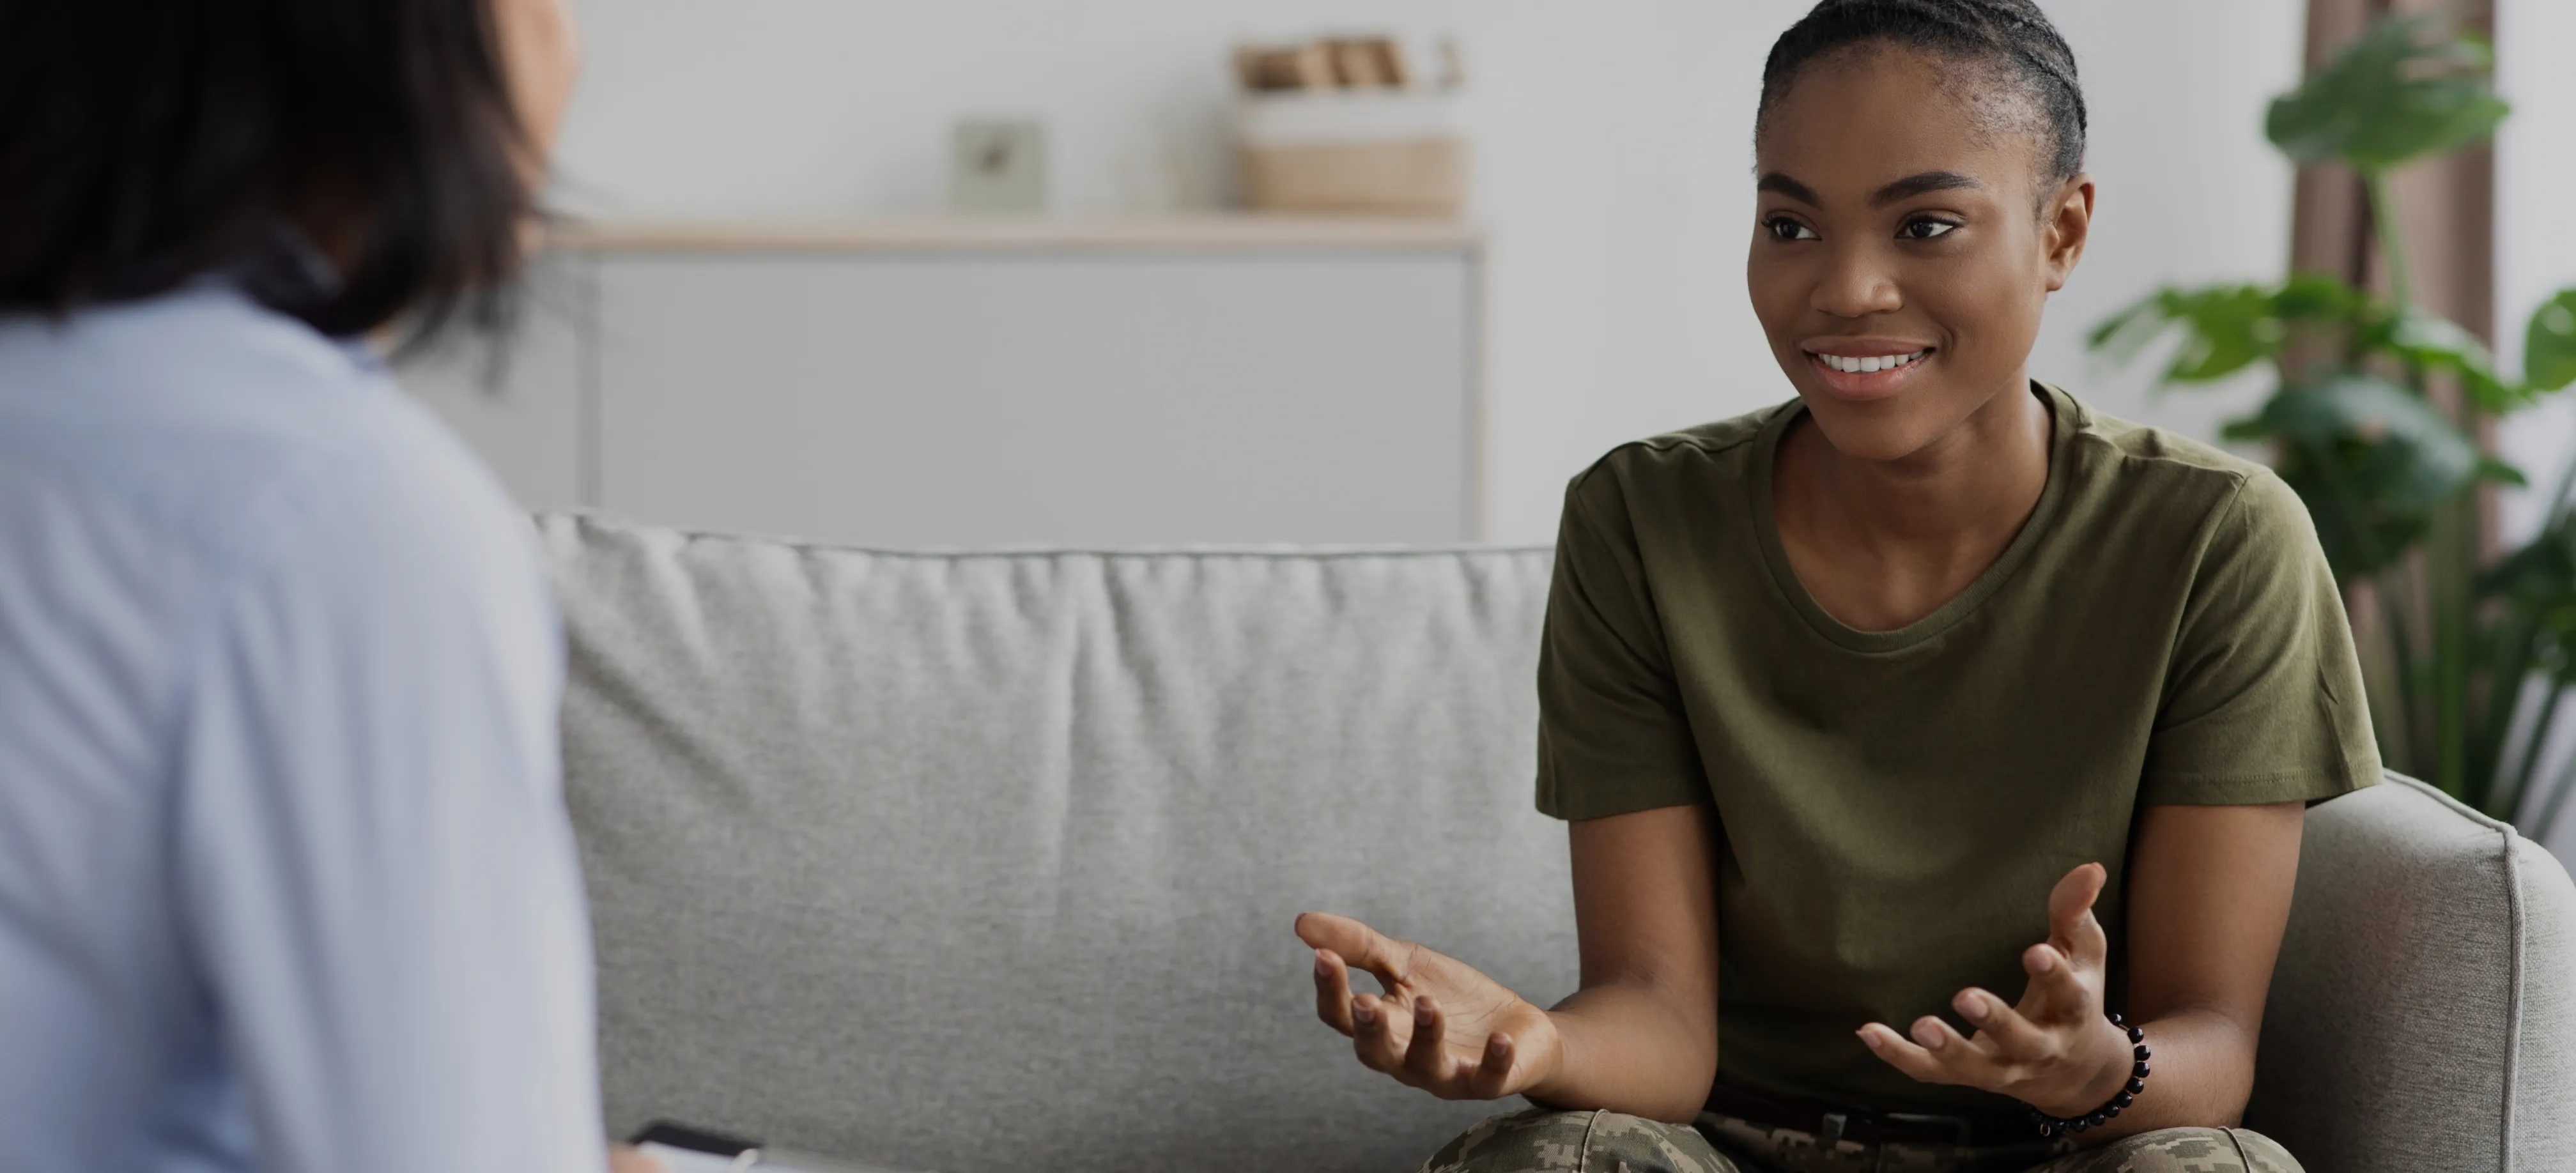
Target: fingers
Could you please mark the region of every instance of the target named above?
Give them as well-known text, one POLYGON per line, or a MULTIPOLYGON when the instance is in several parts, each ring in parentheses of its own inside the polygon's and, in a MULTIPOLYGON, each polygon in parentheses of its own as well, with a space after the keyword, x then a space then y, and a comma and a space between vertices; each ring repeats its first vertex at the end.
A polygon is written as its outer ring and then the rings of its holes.
POLYGON ((1908 1037, 1881 1023, 1870 1023, 1857 1033, 1877 1056, 1916 1080, 1927 1083, 1990 1087, 2002 1082, 1998 1060, 1989 1050, 1959 1035, 1947 1022, 1935 1016, 1925 1016, 1914 1023, 1908 1037))
POLYGON ((2025 950, 2022 960, 2030 981, 2021 1006, 2027 1016, 2054 1023, 2081 1022, 2100 1013, 2099 994, 2086 980, 2085 973, 2053 945, 2040 943, 2025 950))
POLYGON ((1427 996, 1416 998, 1411 1008, 1412 1020, 1410 1038, 1404 1057, 1404 1065, 1415 1086, 1438 1089, 1451 1082, 1453 1062, 1443 1049, 1442 1041, 1446 1023, 1435 1002, 1427 996))
POLYGON ((1327 948, 1315 950, 1315 979, 1318 1018, 1348 1038, 1354 1033, 1351 1011, 1352 996, 1349 984, 1347 967, 1340 957, 1327 948))
POLYGON ((1347 962, 1373 974, 1390 989, 1409 979, 1411 947, 1387 937, 1355 919, 1328 913, 1309 912, 1300 915, 1295 922, 1296 934, 1310 946, 1332 951, 1347 962))
POLYGON ((1470 1055, 1450 1047, 1450 1027, 1446 1014, 1428 997, 1415 1000, 1412 1038, 1406 1054, 1406 1082, 1448 1099, 1494 1100, 1517 1093, 1523 1087, 1517 1076, 1518 1048, 1512 1036, 1498 1032, 1488 1036, 1482 1048, 1470 1055))
POLYGON ((1466 1098, 1485 1100, 1499 1099, 1518 1091, 1513 1082, 1514 1066, 1517 1061, 1517 1045, 1509 1035, 1497 1033, 1489 1036, 1477 1067, 1468 1076, 1466 1098))
POLYGON ((1939 1084, 1954 1084, 1962 1082, 1931 1049, 1905 1037, 1884 1024, 1870 1023, 1858 1030, 1859 1037, 1880 1059, 1920 1082, 1939 1084))
POLYGON ((1923 1016, 1912 1025, 1910 1041, 1922 1048, 1942 1067, 1948 1077, 1945 1081, 1981 1086, 1994 1082, 1996 1075, 1996 1060, 1989 1050, 1963 1037, 1947 1021, 1935 1016, 1923 1016))
POLYGON ((1954 997, 1953 1008, 1980 1031, 1975 1042, 2004 1062, 2037 1062, 2052 1057, 2059 1049, 2054 1037, 1988 991, 1971 987, 1954 997))
POLYGON ((1407 1041, 1411 1033, 1410 1017, 1403 1008, 1372 994, 1361 994, 1353 998, 1354 1050, 1363 1065, 1409 1084, 1417 1084, 1404 1062, 1407 1041))
POLYGON ((1356 1056, 1364 1066, 1446 1098, 1498 1099, 1521 1090, 1519 1041, 1499 1032, 1487 1036, 1481 1049, 1470 1052, 1474 1036, 1457 1041, 1445 1008, 1410 981, 1417 966, 1432 966, 1431 978, 1438 981, 1445 958, 1413 944, 1385 937, 1355 919, 1314 911, 1297 917, 1296 934, 1313 948, 1317 1015, 1319 1019, 1351 1039, 1356 1056), (1350 971, 1353 965, 1373 973, 1385 987, 1385 994, 1353 992, 1350 971))
POLYGON ((1363 994, 1353 1001, 1358 1028, 1353 1045, 1363 1064, 1409 1085, 1449 1099, 1497 1099, 1512 1093, 1517 1050, 1512 1038, 1499 1033, 1489 1036, 1482 1050, 1473 1057, 1461 1055, 1448 1046, 1449 1021, 1434 1000, 1418 997, 1408 1011, 1373 995, 1363 994))
POLYGON ((1312 948, 1330 950, 1344 957, 1352 957, 1370 932, 1366 925, 1352 918, 1321 912, 1308 912, 1299 914, 1294 923, 1294 930, 1297 936, 1312 948))
POLYGON ((2080 965, 2097 968, 2105 964, 2107 957, 2107 938, 2092 910, 2107 880, 2107 871, 2099 863, 2088 863, 2071 870, 2053 887, 2049 900, 2051 942, 2080 965))

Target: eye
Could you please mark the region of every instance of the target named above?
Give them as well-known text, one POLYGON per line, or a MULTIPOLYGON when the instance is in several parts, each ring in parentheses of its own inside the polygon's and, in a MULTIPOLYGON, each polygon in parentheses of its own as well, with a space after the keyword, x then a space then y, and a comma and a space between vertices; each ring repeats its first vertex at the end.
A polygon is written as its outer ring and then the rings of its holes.
POLYGON ((1778 240, 1789 241, 1820 238, 1813 230, 1795 220, 1785 216, 1776 216, 1767 221, 1765 226, 1778 240))
POLYGON ((1906 222, 1899 234, 1901 239, 1921 241, 1937 239, 1948 234, 1961 226, 1958 222, 1929 216, 1918 216, 1906 222))

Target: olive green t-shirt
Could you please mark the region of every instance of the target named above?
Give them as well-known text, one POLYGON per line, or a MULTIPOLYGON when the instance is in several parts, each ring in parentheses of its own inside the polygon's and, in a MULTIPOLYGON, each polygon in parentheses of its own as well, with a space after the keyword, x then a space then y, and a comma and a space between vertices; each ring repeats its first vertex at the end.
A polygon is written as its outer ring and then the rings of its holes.
POLYGON ((1719 821, 1720 1079, 1879 1111, 2009 1108, 1991 1093, 1919 1084, 1873 1057, 1853 1032, 1872 1019, 1903 1028, 1972 984, 2015 1000, 2025 988, 2019 953, 2047 937, 2046 894, 2071 867, 2098 860, 2111 876, 2098 912, 2112 939, 2114 996, 2122 987, 2124 857, 2141 804, 2259 804, 2332 797, 2377 781, 2379 768, 2346 616, 2303 504, 2271 471, 2194 441, 2094 414, 2063 392, 2039 386, 2055 421, 2047 482, 2030 518, 1994 564, 1954 599, 1902 630, 1856 631, 1822 611, 1792 572, 1773 522, 1772 456, 1799 403, 1617 448, 1569 488, 1541 652, 1538 808, 1574 821, 1674 805, 1713 804, 1719 821))

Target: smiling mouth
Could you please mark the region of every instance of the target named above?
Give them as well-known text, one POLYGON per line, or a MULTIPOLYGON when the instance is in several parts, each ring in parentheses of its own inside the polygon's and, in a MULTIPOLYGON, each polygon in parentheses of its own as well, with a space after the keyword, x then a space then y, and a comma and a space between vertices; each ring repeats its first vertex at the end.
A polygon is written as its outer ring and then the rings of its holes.
POLYGON ((1855 357, 1821 354, 1812 354, 1813 358, 1830 369, 1851 374, 1866 374, 1899 369, 1920 361, 1932 352, 1927 348, 1910 353, 1881 356, 1855 357))

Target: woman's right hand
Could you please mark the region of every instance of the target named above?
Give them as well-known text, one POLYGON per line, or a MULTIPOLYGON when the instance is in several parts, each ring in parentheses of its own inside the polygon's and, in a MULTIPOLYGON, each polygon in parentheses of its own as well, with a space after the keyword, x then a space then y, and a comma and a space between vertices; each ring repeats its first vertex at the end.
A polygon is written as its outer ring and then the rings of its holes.
POLYGON ((1561 1061, 1561 1041, 1550 1014, 1470 966, 1418 944, 1388 938, 1355 919, 1310 911, 1296 919, 1296 934, 1314 949, 1318 1016, 1353 1041, 1362 1064, 1445 1099, 1490 1100, 1530 1092, 1556 1073, 1561 1061), (1351 993, 1350 968, 1355 965, 1377 977, 1386 994, 1351 993))

